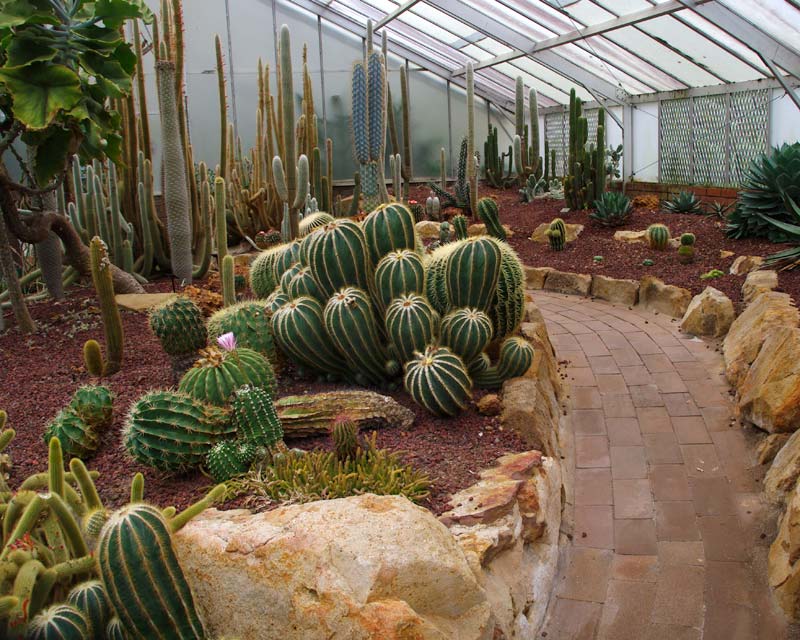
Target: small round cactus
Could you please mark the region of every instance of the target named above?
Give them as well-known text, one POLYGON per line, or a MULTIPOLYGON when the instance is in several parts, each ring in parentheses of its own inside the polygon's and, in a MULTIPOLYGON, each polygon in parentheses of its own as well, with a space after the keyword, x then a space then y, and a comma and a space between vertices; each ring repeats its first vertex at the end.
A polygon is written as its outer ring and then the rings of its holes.
POLYGON ((423 353, 419 354, 406 365, 406 372, 404 380, 405 388, 413 400, 435 415, 455 416, 465 408, 471 395, 472 382, 462 360, 447 348, 431 346, 423 353))
POLYGON ((566 226, 564 222, 561 218, 556 218, 551 223, 545 234, 548 237, 551 249, 559 252, 565 248, 566 240, 566 226))
POLYGON ((209 452, 206 458, 206 467, 215 482, 224 482, 233 477, 247 472, 256 456, 257 447, 247 442, 239 441, 224 441, 215 445, 209 452))
POLYGON ((59 604, 50 607, 37 614, 28 625, 26 640, 84 640, 89 637, 89 630, 84 616, 73 606, 66 604, 59 604))
POLYGON ((200 308, 190 299, 184 296, 180 296, 163 303, 153 309, 149 317, 149 324, 152 332, 159 340, 165 352, 173 356, 195 352, 205 346, 207 341, 207 334, 204 319, 200 308))
POLYGON ((343 462, 349 458, 354 460, 358 447, 358 425, 348 416, 343 414, 335 417, 331 424, 331 436, 335 452, 337 459, 343 462))
POLYGON ((665 250, 668 246, 670 238, 670 231, 665 225, 658 223, 648 226, 646 235, 650 248, 656 250, 665 250))
POLYGON ((680 237, 680 242, 681 246, 693 246, 696 240, 696 236, 692 233, 683 233, 680 237))

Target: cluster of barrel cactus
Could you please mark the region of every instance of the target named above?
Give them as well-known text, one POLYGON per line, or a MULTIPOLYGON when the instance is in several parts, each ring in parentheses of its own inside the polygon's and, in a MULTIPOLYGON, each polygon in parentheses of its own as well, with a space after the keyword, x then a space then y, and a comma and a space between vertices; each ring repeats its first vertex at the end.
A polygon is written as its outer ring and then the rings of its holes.
MULTIPOLYGON (((95 483, 98 473, 89 471, 80 459, 73 457, 66 472, 59 438, 49 440, 48 472, 35 474, 24 480, 17 490, 0 492, 0 523, 3 533, 0 554, 0 636, 9 640, 63 638, 69 639, 142 638, 166 637, 186 640, 207 637, 192 594, 172 545, 171 535, 225 493, 224 484, 217 487, 204 498, 179 514, 173 506, 162 510, 144 503, 144 480, 140 473, 132 479, 130 504, 113 514, 102 505, 95 483)), ((83 404, 98 394, 84 390, 72 400, 83 417, 105 415, 105 408, 83 404)), ((0 451, 15 437, 11 428, 0 433, 0 451)))
POLYGON ((66 454, 83 458, 92 454, 98 448, 100 432, 111 423, 113 408, 113 395, 110 389, 104 386, 84 385, 76 391, 67 407, 60 411, 45 429, 44 438, 47 443, 54 437, 59 440, 62 448, 66 454))
MULTIPOLYGON (((257 296, 266 298, 273 312, 271 323, 275 343, 302 371, 334 379, 343 379, 365 385, 391 385, 404 371, 404 383, 412 398, 436 414, 454 415, 466 406, 473 384, 496 389, 505 379, 524 373, 526 359, 500 347, 501 361, 492 365, 484 352, 491 341, 508 342, 521 324, 524 307, 524 276, 519 259, 507 243, 488 235, 446 242, 426 257, 416 235, 413 214, 404 204, 381 205, 361 222, 341 218, 313 230, 300 241, 266 250, 252 262, 251 285, 257 296)), ((494 200, 483 202, 488 230, 501 234, 494 200)), ((466 235, 463 216, 456 224, 456 237, 466 235)), ((526 342, 519 350, 534 356, 526 342)))

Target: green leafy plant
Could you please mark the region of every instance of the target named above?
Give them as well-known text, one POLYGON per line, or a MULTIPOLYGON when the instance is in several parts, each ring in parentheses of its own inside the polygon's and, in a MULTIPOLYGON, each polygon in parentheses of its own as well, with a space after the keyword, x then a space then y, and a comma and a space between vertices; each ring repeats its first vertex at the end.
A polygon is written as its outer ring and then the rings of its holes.
POLYGON ((610 192, 603 192, 599 199, 594 202, 594 210, 589 215, 590 218, 603 226, 613 227, 620 226, 627 223, 630 219, 633 211, 631 203, 629 198, 620 192, 608 191, 610 192))
POLYGON ((712 269, 709 271, 698 276, 703 280, 712 279, 724 276, 725 274, 724 272, 718 269, 712 269))
POLYGON ((671 213, 692 214, 701 214, 703 210, 700 200, 691 192, 682 191, 670 200, 663 201, 662 208, 666 211, 671 213))
POLYGON ((770 224, 787 234, 787 240, 796 245, 792 248, 772 254, 766 258, 766 264, 770 266, 777 265, 784 265, 784 269, 788 269, 795 268, 800 262, 800 206, 793 200, 789 200, 790 206, 798 224, 790 224, 762 215, 764 219, 768 220, 770 224))
POLYGON ((603 263, 604 259, 605 258, 601 255, 597 255, 593 257, 593 260, 594 264, 599 264, 603 263))
POLYGON ((708 208, 708 215, 712 215, 720 218, 725 219, 731 209, 734 205, 733 203, 725 204, 715 201, 708 208))
POLYGON ((654 265, 654 261, 651 259, 648 258, 643 260, 642 265, 647 267, 652 266, 654 265))

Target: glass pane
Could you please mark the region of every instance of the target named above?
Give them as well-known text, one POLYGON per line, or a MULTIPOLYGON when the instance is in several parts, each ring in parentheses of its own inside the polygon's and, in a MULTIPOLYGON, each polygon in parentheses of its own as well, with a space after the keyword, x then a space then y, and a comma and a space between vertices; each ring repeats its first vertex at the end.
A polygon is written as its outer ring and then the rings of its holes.
POLYGON ((784 0, 720 0, 721 3, 742 16, 780 41, 789 44, 793 44, 796 49, 800 38, 800 11, 784 0))
MULTIPOLYGON (((423 71, 411 72, 409 78, 409 93, 412 107, 410 111, 410 125, 412 148, 412 160, 413 174, 416 179, 438 177, 440 172, 439 164, 440 150, 443 146, 447 153, 448 145, 447 85, 442 79, 429 72, 423 71)), ((398 129, 401 124, 398 119, 398 129)), ((398 135, 402 138, 400 131, 398 135)))

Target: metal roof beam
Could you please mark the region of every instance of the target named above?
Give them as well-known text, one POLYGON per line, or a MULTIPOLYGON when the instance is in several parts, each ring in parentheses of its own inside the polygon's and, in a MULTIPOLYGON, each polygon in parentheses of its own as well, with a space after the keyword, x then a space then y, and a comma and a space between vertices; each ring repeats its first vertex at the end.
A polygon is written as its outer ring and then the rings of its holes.
POLYGON ((756 52, 764 61, 769 60, 795 77, 800 78, 800 51, 775 38, 752 23, 737 11, 717 2, 701 5, 697 5, 689 0, 677 0, 682 4, 711 22, 756 52))
POLYGON ((374 25, 374 30, 376 31, 385 26, 393 20, 411 8, 421 0, 408 0, 396 8, 395 10, 388 14, 374 25))
MULTIPOLYGON (((323 19, 359 37, 363 37, 365 30, 365 26, 319 2, 319 0, 285 0, 290 4, 298 6, 323 19)), ((432 60, 417 50, 413 50, 390 40, 390 50, 399 56, 432 72, 439 76, 444 80, 449 78, 451 70, 432 60)), ((501 93, 481 81, 476 73, 475 84, 475 90, 477 94, 488 99, 498 107, 508 111, 512 110, 513 98, 510 93, 506 94, 501 93)), ((466 88, 466 80, 455 78, 451 81, 462 88, 466 88)))
POLYGON ((785 90, 787 94, 800 111, 800 99, 786 80, 781 72, 771 60, 763 55, 759 54, 762 60, 767 66, 772 74, 778 81, 785 90))
MULTIPOLYGON (((530 56, 535 59, 540 52, 594 36, 601 35, 610 31, 634 25, 641 22, 676 12, 686 8, 679 0, 669 0, 669 1, 632 13, 543 40, 531 46, 514 50, 508 53, 499 55, 473 65, 476 70, 523 57, 530 56)), ((459 68, 453 75, 465 74, 466 68, 459 68)), ((697 0, 697 4, 701 4, 709 0, 697 0)))

